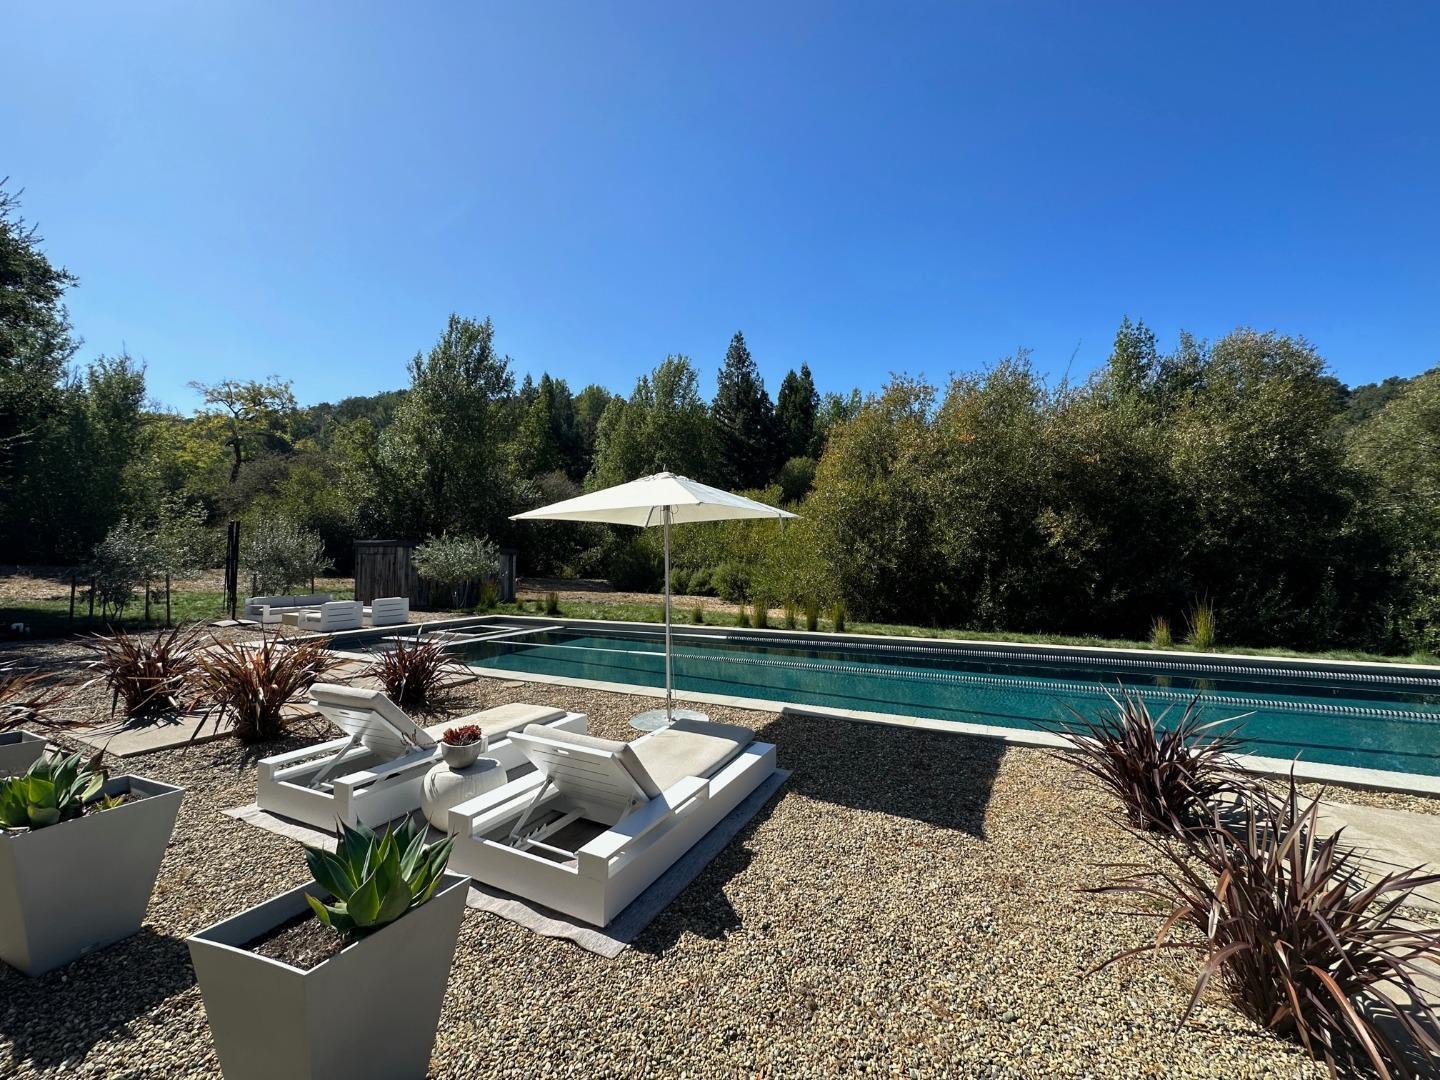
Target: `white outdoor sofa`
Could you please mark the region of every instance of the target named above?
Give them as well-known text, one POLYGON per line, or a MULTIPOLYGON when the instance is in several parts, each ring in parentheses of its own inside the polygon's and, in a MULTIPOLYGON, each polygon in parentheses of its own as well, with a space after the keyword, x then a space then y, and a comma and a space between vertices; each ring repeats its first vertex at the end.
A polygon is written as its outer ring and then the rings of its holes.
POLYGON ((331 594, 316 594, 305 596, 280 595, 276 596, 255 596, 246 599, 244 607, 244 617, 251 620, 269 623, 279 622, 281 613, 287 610, 302 608, 316 608, 331 601, 331 594))
POLYGON ((528 766, 527 759, 509 736, 520 728, 584 733, 589 719, 583 714, 519 703, 486 710, 422 729, 382 691, 331 684, 315 684, 311 690, 313 704, 345 737, 260 760, 256 804, 264 810, 329 831, 339 821, 377 826, 420 807, 420 784, 426 772, 438 759, 437 742, 446 729, 467 724, 481 726, 489 743, 484 756, 498 760, 507 771, 528 766))
POLYGON ((318 609, 305 611, 300 614, 297 624, 299 628, 321 633, 360 629, 363 624, 363 604, 359 601, 334 601, 320 605, 318 609))
POLYGON ((372 627, 381 627, 407 624, 409 620, 409 600, 405 597, 374 598, 370 605, 363 607, 363 614, 372 627))
POLYGON ((771 774, 776 768, 775 745, 757 741, 745 727, 683 719, 631 742, 616 742, 533 724, 509 738, 534 765, 536 770, 450 810, 448 830, 455 838, 449 868, 593 925, 605 926, 771 774))

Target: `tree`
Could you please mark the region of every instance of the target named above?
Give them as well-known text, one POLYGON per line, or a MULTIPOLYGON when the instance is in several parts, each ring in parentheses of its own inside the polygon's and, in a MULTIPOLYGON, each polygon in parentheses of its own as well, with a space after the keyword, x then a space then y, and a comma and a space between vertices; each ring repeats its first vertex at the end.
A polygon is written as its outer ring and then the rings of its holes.
POLYGON ((332 567, 319 534, 290 519, 281 517, 266 522, 264 528, 251 529, 242 554, 241 565, 251 576, 256 595, 284 595, 297 586, 305 586, 332 567))
POLYGON ((452 314, 445 330, 428 354, 417 354, 410 364, 411 386, 392 423, 380 433, 375 462, 377 469, 373 517, 402 536, 437 535, 450 531, 494 533, 503 528, 516 498, 504 422, 505 410, 515 385, 509 358, 496 353, 491 320, 480 322, 452 314))
POLYGON ((818 449, 815 444, 817 412, 819 408, 819 399, 808 364, 802 364, 798 373, 793 370, 788 372, 781 384, 777 399, 776 414, 782 460, 804 457, 818 457, 818 449))
POLYGON ((711 411, 714 423, 719 462, 719 481, 722 486, 743 489, 763 488, 777 468, 775 411, 741 332, 736 331, 717 379, 717 388, 711 411))
POLYGON ((708 467, 712 442, 709 414, 698 392, 698 375, 688 357, 669 356, 652 373, 640 379, 629 399, 613 397, 602 415, 597 429, 595 463, 586 485, 593 489, 622 483, 666 469, 705 482, 715 482, 708 467))
POLYGON ((499 572, 499 558, 497 546, 486 537, 454 536, 443 534, 438 537, 431 537, 415 548, 412 556, 415 569, 419 575, 452 589, 452 605, 459 608, 464 585, 473 582, 481 582, 492 578, 499 572))
POLYGON ((226 432, 224 442, 232 456, 228 482, 233 485, 239 480, 244 463, 253 459, 261 446, 287 452, 292 446, 287 427, 297 410, 291 382, 272 376, 264 381, 228 379, 216 384, 190 383, 190 387, 200 393, 207 409, 222 421, 226 432))

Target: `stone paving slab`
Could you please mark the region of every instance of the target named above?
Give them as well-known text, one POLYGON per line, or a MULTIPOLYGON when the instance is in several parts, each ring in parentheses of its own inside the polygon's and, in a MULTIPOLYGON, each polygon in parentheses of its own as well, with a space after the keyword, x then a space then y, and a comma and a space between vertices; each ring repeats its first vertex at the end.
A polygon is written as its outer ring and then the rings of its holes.
MULTIPOLYGON (((1380 870, 1407 869, 1424 864, 1433 872, 1440 872, 1440 816, 1409 811, 1325 801, 1321 806, 1319 825, 1322 832, 1327 833, 1344 826, 1343 838, 1352 846, 1362 851, 1382 865, 1380 870)), ((1419 907, 1440 911, 1440 882, 1417 890, 1415 898, 1419 907)))

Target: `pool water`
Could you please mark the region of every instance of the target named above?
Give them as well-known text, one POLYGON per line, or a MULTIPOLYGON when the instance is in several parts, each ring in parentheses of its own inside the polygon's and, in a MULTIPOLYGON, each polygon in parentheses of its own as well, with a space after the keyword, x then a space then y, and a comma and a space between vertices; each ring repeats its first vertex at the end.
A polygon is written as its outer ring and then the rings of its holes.
MULTIPOLYGON (((1176 717, 1195 696, 1208 719, 1238 717, 1247 752, 1267 757, 1440 776, 1440 678, 1410 671, 1389 676, 1268 665, 1264 660, 1226 662, 1094 657, 945 645, 843 639, 821 646, 811 640, 738 632, 722 638, 679 631, 674 635, 674 685, 678 691, 700 692, 1032 730, 1067 718, 1071 708, 1086 716, 1109 704, 1106 695, 1126 689, 1141 696, 1155 715, 1169 706, 1176 717)), ((662 631, 586 629, 548 630, 457 645, 457 657, 473 667, 654 687, 665 685, 662 631)))

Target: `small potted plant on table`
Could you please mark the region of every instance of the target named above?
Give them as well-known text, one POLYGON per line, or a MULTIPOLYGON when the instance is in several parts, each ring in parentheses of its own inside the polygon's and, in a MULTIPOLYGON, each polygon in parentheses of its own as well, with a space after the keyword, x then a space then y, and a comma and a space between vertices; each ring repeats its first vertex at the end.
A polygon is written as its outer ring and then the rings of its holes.
POLYGON ((452 844, 448 839, 426 846, 424 831, 408 821, 382 834, 343 825, 335 853, 309 848, 305 855, 314 880, 191 936, 189 946, 222 1071, 229 1080, 300 1078, 312 1080, 424 1076, 428 1065, 463 910, 468 878, 444 871, 452 844))
POLYGON ((96 759, 85 765, 78 753, 64 758, 40 757, 23 775, 0 780, 0 959, 30 976, 42 974, 139 931, 183 794, 181 788, 136 776, 108 777, 96 759))
POLYGON ((442 759, 427 772, 421 783, 421 809, 430 824, 441 831, 448 830, 448 814, 452 807, 503 785, 506 781, 506 771, 497 759, 480 757, 488 747, 488 739, 480 725, 468 724, 448 728, 441 736, 440 748, 442 759))

